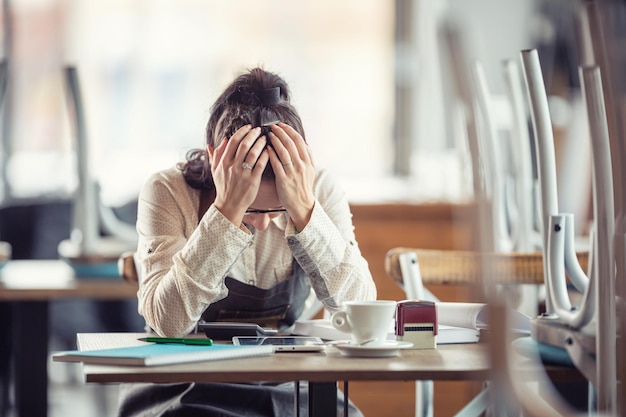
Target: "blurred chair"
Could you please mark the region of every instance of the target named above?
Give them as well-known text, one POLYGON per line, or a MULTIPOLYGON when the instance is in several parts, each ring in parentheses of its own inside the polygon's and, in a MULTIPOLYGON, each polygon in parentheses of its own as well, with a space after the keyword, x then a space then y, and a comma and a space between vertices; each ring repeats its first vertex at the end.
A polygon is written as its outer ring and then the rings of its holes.
MULTIPOLYGON (((433 250, 404 247, 395 247, 386 252, 385 269, 389 277, 405 291, 408 299, 421 299, 434 301, 440 300, 427 289, 428 285, 482 285, 481 270, 481 262, 485 262, 499 273, 493 274, 500 279, 500 284, 510 285, 528 284, 543 285, 543 264, 541 252, 524 254, 516 253, 497 253, 481 254, 477 252, 448 250, 433 250)), ((433 403, 434 386, 432 381, 416 381, 416 417, 430 417, 434 416, 433 403)), ((483 414, 489 405, 489 390, 485 389, 454 415, 458 417, 477 417, 483 414)), ((588 254, 581 253, 581 259, 584 263, 588 254)))
POLYGON ((111 208, 106 206, 101 202, 98 184, 92 176, 89 161, 90 157, 86 121, 78 70, 75 66, 67 66, 64 70, 64 75, 67 94, 69 113, 73 116, 72 125, 74 129, 78 180, 78 185, 73 197, 72 226, 70 238, 59 242, 58 251, 60 258, 66 261, 75 271, 77 276, 96 276, 113 277, 117 274, 116 262, 121 253, 136 247, 137 235, 134 225, 121 221, 115 214, 111 208), (102 236, 101 230, 107 232, 107 236, 102 236))
MULTIPOLYGON (((610 138, 605 103, 613 100, 605 100, 600 67, 595 65, 581 66, 579 72, 589 128, 591 147, 593 198, 593 224, 591 249, 585 274, 584 267, 574 255, 574 227, 573 214, 559 212, 553 132, 543 74, 536 50, 525 50, 520 52, 534 132, 540 191, 542 250, 546 288, 546 312, 532 321, 532 336, 538 361, 544 348, 561 349, 588 381, 590 389, 588 412, 617 412, 616 293, 615 289, 616 267, 622 265, 615 257, 615 246, 620 247, 620 239, 615 230, 615 208, 621 206, 614 200, 614 172, 611 161, 624 162, 612 150, 621 149, 613 144, 618 138, 610 138), (571 300, 568 280, 581 295, 577 302, 571 300)), ((515 371, 506 366, 509 347, 501 325, 493 344, 492 352, 496 366, 505 377, 510 393, 516 397, 524 413, 530 416, 554 414, 569 415, 575 411, 558 396, 551 392, 545 392, 541 400, 516 378, 515 371)), ((595 36, 596 53, 600 55, 606 52, 604 40, 595 36)), ((600 23, 598 19, 583 13, 581 20, 586 21, 588 33, 591 21, 596 25, 600 23)), ((498 276, 485 261, 482 272, 490 276, 498 276)), ((492 299, 494 312, 503 307, 499 300, 492 299)), ((593 10, 593 1, 586 5, 582 10, 593 10)), ((616 193, 623 194, 621 188, 616 193)))
MULTIPOLYGON (((538 196, 532 184, 530 164, 532 157, 525 113, 520 106, 523 100, 515 66, 505 65, 504 74, 508 84, 510 102, 515 122, 511 143, 499 139, 495 133, 488 88, 480 62, 469 65, 468 48, 463 47, 458 29, 446 25, 442 30, 443 48, 449 59, 453 77, 453 90, 463 106, 468 144, 472 162, 477 239, 474 251, 440 251, 417 248, 392 248, 386 256, 386 269, 389 276, 404 288, 409 297, 424 284, 474 285, 480 298, 497 295, 510 294, 524 284, 534 287, 534 294, 526 302, 534 305, 534 316, 538 310, 539 297, 536 288, 547 283, 548 264, 544 254, 547 244, 542 226, 546 223, 542 214, 534 210, 538 196), (416 260, 418 273, 407 275, 402 260, 408 253, 416 260), (514 171, 500 162, 509 160, 511 152, 524 153, 516 156, 522 163, 514 171)), ((589 253, 576 253, 574 246, 568 243, 565 253, 575 281, 583 274, 581 267, 589 262, 589 253)), ((484 390, 478 397, 459 412, 458 416, 480 415, 489 404, 484 390)), ((416 415, 420 417, 432 417, 432 408, 416 404, 416 415)), ((429 393, 418 383, 416 389, 416 398, 429 393)), ((496 414, 508 405, 498 402, 492 404, 496 414)), ((556 193, 548 196, 556 198, 556 193)))
MULTIPOLYGON (((481 261, 495 272, 496 278, 500 284, 530 284, 539 285, 544 283, 543 258, 542 252, 522 253, 515 252, 507 253, 483 253, 468 251, 442 250, 436 250, 402 247, 389 249, 385 261, 385 267, 388 274, 397 284, 404 287, 403 277, 400 262, 400 255, 413 252, 418 260, 421 278, 425 285, 480 285, 482 279, 481 274, 481 261)), ((576 257, 582 265, 586 266, 589 256, 589 252, 579 252, 576 257)))
POLYGON ((537 161, 540 175, 543 251, 545 264, 546 300, 546 313, 533 321, 533 337, 539 347, 546 345, 566 350, 575 366, 584 374, 596 391, 601 411, 614 410, 616 401, 615 322, 615 261, 614 257, 615 221, 611 155, 599 67, 580 68, 580 75, 589 126, 592 153, 593 211, 592 256, 588 276, 572 256, 574 244, 573 233, 573 215, 560 212, 558 206, 554 146, 550 117, 541 68, 536 50, 528 50, 521 53, 536 142, 537 161), (582 294, 580 302, 572 302, 567 287, 566 276, 582 294))
MULTIPOLYGON (((614 305, 602 305, 600 314, 610 311, 618 320, 610 323, 611 316, 603 319, 605 323, 600 323, 598 336, 602 337, 608 330, 608 336, 601 349, 608 351, 614 348, 616 375, 611 375, 611 380, 615 377, 618 382, 616 392, 603 381, 604 392, 599 398, 599 409, 605 410, 614 405, 613 409, 618 416, 626 414, 626 322, 623 318, 626 298, 626 193, 625 183, 626 161, 626 149, 624 145, 626 134, 626 126, 623 115, 626 109, 626 86, 624 72, 625 57, 622 53, 626 39, 626 33, 623 29, 626 22, 626 6, 623 2, 613 1, 587 1, 580 5, 578 18, 581 55, 584 57, 582 65, 590 65, 598 68, 599 88, 601 94, 595 106, 586 108, 590 116, 603 107, 606 115, 597 121, 606 123, 605 132, 597 132, 596 136, 603 137, 608 133, 608 139, 612 164, 612 179, 615 210, 614 238, 614 281, 601 276, 602 283, 599 292, 614 290, 614 296, 610 300, 614 305), (615 334, 618 335, 615 345, 611 343, 615 334), (616 331, 612 332, 611 326, 615 326, 616 331)), ((610 361, 601 365, 601 372, 612 371, 610 361)), ((591 88, 591 97, 595 95, 591 88)))
MULTIPOLYGON (((427 289, 428 285, 453 285, 470 286, 483 284, 482 271, 487 270, 498 280, 497 285, 544 285, 543 252, 525 253, 483 253, 468 251, 444 250, 434 250, 404 247, 395 247, 386 252, 385 269, 389 277, 405 291, 408 299, 420 299, 434 301, 440 300, 427 289)), ((433 381, 416 381, 416 417, 433 417, 433 381)), ((489 389, 485 389, 454 415, 458 417, 477 417, 483 415, 490 404, 489 399, 489 389)), ((581 252, 576 255, 582 265, 586 266, 589 256, 588 252, 581 252)))
POLYGON ((139 286, 139 275, 137 266, 138 262, 136 252, 130 251, 122 253, 118 260, 118 271, 120 276, 127 282, 132 285, 139 286))

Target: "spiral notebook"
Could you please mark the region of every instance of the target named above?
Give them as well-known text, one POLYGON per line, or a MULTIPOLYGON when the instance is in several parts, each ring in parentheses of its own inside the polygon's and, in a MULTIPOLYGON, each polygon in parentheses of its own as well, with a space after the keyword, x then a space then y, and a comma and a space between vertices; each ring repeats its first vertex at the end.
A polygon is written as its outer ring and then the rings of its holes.
POLYGON ((143 366, 150 366, 221 360, 262 356, 268 356, 274 353, 274 346, 239 346, 224 344, 215 344, 211 346, 203 345, 194 345, 154 343, 136 346, 96 350, 78 351, 80 350, 57 352, 52 355, 53 361, 62 362, 81 362, 85 364, 98 365, 143 366))

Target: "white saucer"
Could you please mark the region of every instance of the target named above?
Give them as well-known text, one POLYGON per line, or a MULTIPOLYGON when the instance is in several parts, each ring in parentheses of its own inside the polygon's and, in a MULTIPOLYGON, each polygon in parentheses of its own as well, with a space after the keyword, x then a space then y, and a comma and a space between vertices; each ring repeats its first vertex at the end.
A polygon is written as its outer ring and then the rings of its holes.
POLYGON ((337 343, 333 346, 340 350, 341 354, 345 356, 362 357, 390 357, 399 355, 399 350, 409 348, 413 346, 412 342, 398 341, 388 341, 381 345, 371 346, 362 346, 353 344, 349 342, 337 343))

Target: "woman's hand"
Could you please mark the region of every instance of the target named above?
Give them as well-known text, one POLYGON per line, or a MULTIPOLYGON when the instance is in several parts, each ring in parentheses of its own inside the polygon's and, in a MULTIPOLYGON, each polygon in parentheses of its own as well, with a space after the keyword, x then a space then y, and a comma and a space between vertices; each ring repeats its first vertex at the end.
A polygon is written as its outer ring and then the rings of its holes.
POLYGON ((313 190, 315 175, 315 166, 308 145, 297 131, 285 123, 270 126, 272 130, 269 135, 272 147, 268 147, 269 159, 276 177, 276 188, 278 196, 283 205, 288 212, 293 223, 298 230, 303 230, 309 222, 315 201, 313 190))
POLYGON ((217 148, 207 147, 214 184, 216 189, 216 198, 214 204, 219 211, 234 224, 239 226, 242 222, 245 212, 257 196, 262 174, 269 160, 268 152, 264 150, 267 142, 265 136, 258 138, 261 128, 252 129, 250 125, 246 125, 237 130, 230 139, 224 139, 217 148))

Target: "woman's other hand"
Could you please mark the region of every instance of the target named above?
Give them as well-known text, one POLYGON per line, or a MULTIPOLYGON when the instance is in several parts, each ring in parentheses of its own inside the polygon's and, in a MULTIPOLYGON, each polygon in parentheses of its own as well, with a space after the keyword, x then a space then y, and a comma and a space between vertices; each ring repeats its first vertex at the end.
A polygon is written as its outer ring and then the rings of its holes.
POLYGON ((212 175, 216 190, 216 198, 214 204, 219 211, 235 225, 240 225, 246 210, 257 196, 262 174, 268 162, 268 152, 264 150, 267 140, 265 136, 259 137, 261 129, 246 125, 237 130, 230 139, 224 139, 217 148, 213 149, 209 146, 208 153, 210 159, 212 175))
POLYGON ((279 199, 283 204, 296 228, 301 231, 308 224, 315 202, 313 187, 315 176, 315 166, 309 147, 299 133, 290 126, 284 123, 271 126, 272 130, 269 135, 272 147, 268 147, 269 159, 276 177, 276 188, 279 199))

